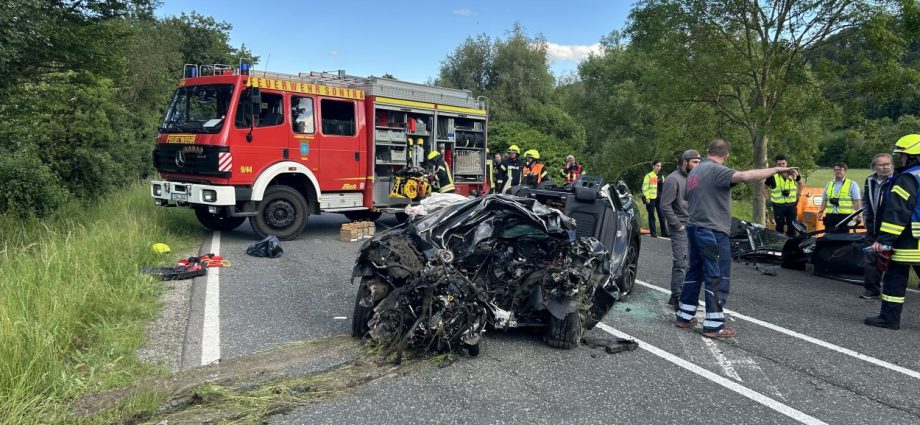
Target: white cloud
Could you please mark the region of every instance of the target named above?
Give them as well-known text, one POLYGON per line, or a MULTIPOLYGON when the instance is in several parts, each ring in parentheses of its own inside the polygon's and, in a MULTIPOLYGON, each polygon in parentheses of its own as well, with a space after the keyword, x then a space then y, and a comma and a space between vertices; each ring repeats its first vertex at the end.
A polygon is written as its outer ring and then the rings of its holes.
POLYGON ((455 9, 451 12, 455 15, 466 17, 472 16, 474 13, 471 9, 465 8, 461 9, 455 9))
POLYGON ((590 54, 600 54, 602 49, 600 43, 596 43, 592 45, 564 45, 548 42, 547 45, 547 57, 549 62, 562 61, 579 61, 585 58, 590 54))
POLYGON ((340 53, 338 49, 332 49, 331 51, 330 49, 329 55, 334 57, 339 55, 340 53))

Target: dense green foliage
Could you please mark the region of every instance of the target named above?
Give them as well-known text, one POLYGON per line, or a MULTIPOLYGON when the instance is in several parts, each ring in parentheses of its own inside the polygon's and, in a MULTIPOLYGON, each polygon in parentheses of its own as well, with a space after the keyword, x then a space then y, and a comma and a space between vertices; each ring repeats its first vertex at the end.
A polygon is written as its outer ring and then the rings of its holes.
MULTIPOLYGON (((854 167, 866 167, 874 153, 888 151, 899 135, 916 131, 920 109, 920 7, 916 1, 804 0, 786 2, 763 0, 645 0, 635 3, 625 28, 615 29, 601 41, 602 51, 581 62, 577 74, 559 79, 550 91, 551 77, 547 70, 546 42, 541 36, 530 36, 516 25, 504 39, 493 40, 484 35, 468 39, 443 61, 438 83, 470 90, 491 100, 491 145, 500 149, 511 143, 552 153, 554 166, 561 155, 574 152, 590 169, 610 179, 622 178, 635 188, 653 159, 662 159, 667 171, 673 168, 678 154, 689 147, 703 151, 711 138, 721 137, 733 143, 729 165, 741 169, 765 166, 775 154, 786 154, 793 164, 808 170, 845 160, 854 167)), ((763 220, 763 198, 755 185, 735 189, 735 198, 753 201, 753 220, 763 220)))
POLYGON ((550 72, 546 58, 546 41, 541 37, 529 37, 521 26, 517 25, 509 32, 507 39, 493 40, 484 35, 469 38, 444 60, 436 84, 448 87, 468 89, 473 91, 476 96, 485 96, 488 100, 491 121, 489 132, 491 151, 503 152, 514 143, 524 149, 538 149, 543 162, 553 168, 561 167, 566 155, 582 149, 585 143, 585 129, 562 106, 561 101, 553 94, 556 90, 554 77, 550 72))
POLYGON ((99 196, 144 176, 151 171, 150 153, 153 146, 158 121, 185 63, 237 63, 240 56, 251 56, 244 48, 236 49, 229 45, 229 24, 196 14, 158 19, 153 16, 154 3, 146 0, 119 1, 101 0, 79 1, 49 0, 27 0, 0 5, 0 69, 5 77, 0 82, 0 151, 0 173, 6 188, 0 196, 0 212, 22 216, 50 214, 68 201, 95 202, 99 196))

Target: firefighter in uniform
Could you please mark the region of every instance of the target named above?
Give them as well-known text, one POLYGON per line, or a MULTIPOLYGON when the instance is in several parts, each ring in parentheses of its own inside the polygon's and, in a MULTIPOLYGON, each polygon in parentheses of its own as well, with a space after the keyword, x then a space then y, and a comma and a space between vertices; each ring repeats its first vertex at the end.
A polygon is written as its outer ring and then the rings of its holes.
POLYGON ((503 157, 499 152, 494 155, 493 165, 494 185, 495 186, 491 188, 490 193, 502 193, 502 189, 504 188, 506 177, 503 173, 501 168, 503 161, 503 157))
POLYGON ((548 172, 540 160, 540 155, 538 151, 534 149, 532 149, 525 152, 525 161, 527 164, 523 171, 523 184, 529 186, 535 187, 547 179, 548 172))
POLYGON ((517 145, 511 145, 508 149, 506 158, 503 160, 499 169, 501 175, 504 179, 504 185, 502 186, 501 193, 507 193, 510 188, 521 184, 521 177, 524 164, 519 157, 520 149, 517 145))
POLYGON ((451 193, 455 192, 455 188, 452 175, 448 166, 438 151, 434 150, 429 153, 428 158, 434 169, 434 176, 433 189, 440 193, 451 193))
POLYGON ((911 268, 920 276, 920 202, 917 201, 920 184, 920 134, 911 134, 901 138, 896 142, 894 153, 900 156, 901 167, 896 172, 885 200, 881 208, 876 241, 871 247, 872 251, 882 253, 889 247, 893 248, 891 259, 883 279, 881 298, 882 304, 879 316, 866 318, 864 322, 866 325, 897 330, 900 326, 900 318, 904 302, 909 273, 911 268))
POLYGON ((642 187, 642 196, 647 212, 650 235, 653 239, 657 237, 656 218, 656 214, 662 226, 662 235, 666 234, 664 219, 660 213, 658 195, 661 184, 659 174, 661 171, 662 165, 661 161, 656 159, 652 163, 654 169, 644 176, 642 187))

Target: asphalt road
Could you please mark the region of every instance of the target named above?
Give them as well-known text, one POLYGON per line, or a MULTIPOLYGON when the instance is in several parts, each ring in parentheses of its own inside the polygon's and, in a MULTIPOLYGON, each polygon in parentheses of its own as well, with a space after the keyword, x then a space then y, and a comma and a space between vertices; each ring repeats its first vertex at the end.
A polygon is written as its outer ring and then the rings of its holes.
MULTIPOLYGON (((878 312, 878 302, 857 299, 861 287, 776 268, 777 276, 768 276, 740 263, 733 263, 732 293, 727 303, 729 326, 739 331, 736 338, 715 341, 673 326, 673 313, 665 304, 670 268, 670 249, 668 240, 643 238, 639 269, 640 283, 627 301, 618 303, 594 333, 621 332, 641 340, 640 350, 609 355, 598 349, 557 350, 544 345, 538 336, 517 332, 488 334, 479 358, 463 358, 449 367, 373 382, 354 394, 273 419, 278 423, 338 424, 343 423, 401 424, 406 423, 706 423, 920 423, 920 295, 909 291, 901 331, 864 327, 861 319, 878 312)), ((247 225, 220 235, 220 252, 234 264, 220 272, 219 321, 221 359, 256 352, 285 342, 348 333, 356 287, 350 284, 350 271, 361 242, 339 242, 338 231, 345 218, 331 214, 312 218, 300 240, 282 243, 285 253, 279 260, 247 257, 245 248, 257 239, 247 225)), ((191 330, 201 309, 201 294, 193 297, 191 330)), ((195 332, 189 331, 188 347, 199 347, 195 332)), ((378 227, 396 224, 391 217, 379 221, 378 227)))

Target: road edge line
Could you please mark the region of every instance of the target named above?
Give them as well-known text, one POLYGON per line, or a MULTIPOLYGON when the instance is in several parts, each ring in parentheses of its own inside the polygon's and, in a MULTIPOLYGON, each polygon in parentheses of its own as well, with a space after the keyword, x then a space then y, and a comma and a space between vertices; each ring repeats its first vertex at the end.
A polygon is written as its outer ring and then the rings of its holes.
POLYGON ((635 338, 604 323, 598 323, 597 327, 618 338, 625 338, 634 340, 639 344, 639 348, 647 351, 656 356, 717 384, 773 410, 804 424, 827 424, 820 420, 783 403, 782 403, 697 365, 641 340, 635 338))
MULTIPOLYGON (((207 270, 203 313, 202 330, 201 357, 201 365, 205 365, 215 363, 220 360, 220 308, 219 267, 214 267, 207 270)), ((212 234, 210 252, 216 255, 220 255, 220 231, 215 230, 212 234)))
MULTIPOLYGON (((836 345, 789 329, 745 315, 729 309, 723 309, 725 313, 729 314, 736 318, 744 320, 792 337, 808 342, 839 353, 897 372, 907 375, 916 379, 920 379, 920 372, 907 368, 836 345)), ((669 290, 660 287, 638 279, 637 278, 636 283, 648 288, 656 290, 663 293, 670 294, 669 290)))

